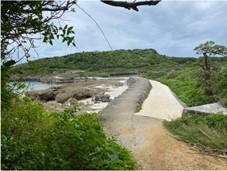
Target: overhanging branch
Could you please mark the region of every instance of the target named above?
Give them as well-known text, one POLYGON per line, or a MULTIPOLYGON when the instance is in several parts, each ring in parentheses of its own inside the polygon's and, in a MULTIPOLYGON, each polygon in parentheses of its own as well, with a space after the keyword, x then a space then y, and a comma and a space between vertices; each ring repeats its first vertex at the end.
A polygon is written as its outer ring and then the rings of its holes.
POLYGON ((111 0, 105 1, 107 0, 101 0, 101 2, 105 3, 105 4, 117 7, 123 7, 129 10, 132 9, 136 11, 139 11, 138 6, 149 6, 153 5, 153 6, 158 4, 161 0, 156 0, 142 1, 138 2, 134 1, 135 2, 119 1, 111 1, 113 0, 109 1, 111 0))

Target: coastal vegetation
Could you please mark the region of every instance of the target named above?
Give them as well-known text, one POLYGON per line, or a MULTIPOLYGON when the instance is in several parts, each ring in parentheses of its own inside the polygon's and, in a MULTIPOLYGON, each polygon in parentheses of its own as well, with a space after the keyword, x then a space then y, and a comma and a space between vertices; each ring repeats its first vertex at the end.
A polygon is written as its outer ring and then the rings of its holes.
POLYGON ((190 115, 186 115, 180 118, 169 122, 165 121, 164 122, 164 126, 178 139, 186 142, 197 148, 201 149, 204 152, 210 154, 214 154, 222 157, 226 157, 227 155, 227 116, 225 115, 210 115, 204 116, 190 115))
MULTIPOLYGON (((107 76, 125 73, 126 74, 139 74, 148 78, 158 80, 170 86, 183 102, 190 106, 218 101, 227 106, 226 87, 226 74, 227 62, 226 58, 213 58, 205 56, 200 58, 182 58, 170 57, 158 54, 154 49, 136 50, 121 50, 106 52, 89 52, 77 53, 58 57, 41 59, 33 61, 29 61, 30 51, 35 46, 34 41, 39 34, 42 41, 52 45, 55 39, 62 39, 62 43, 75 46, 74 39, 74 32, 72 26, 65 25, 55 21, 61 18, 66 11, 75 11, 72 7, 77 1, 65 1, 59 4, 55 1, 23 1, 1 2, 2 17, 1 28, 1 57, 2 61, 1 66, 1 169, 6 170, 54 170, 59 169, 66 170, 78 169, 123 170, 136 169, 136 162, 133 158, 131 153, 125 148, 119 145, 114 138, 107 136, 103 130, 103 126, 97 118, 97 114, 83 115, 77 115, 78 108, 68 109, 62 112, 47 112, 40 103, 34 102, 26 96, 22 97, 14 88, 19 89, 24 86, 20 84, 11 85, 10 81, 13 77, 42 76, 58 75, 69 78, 74 77, 101 76, 107 76), (212 61, 213 68, 211 73, 211 65, 203 70, 201 66, 203 59, 212 61), (28 61, 28 63, 18 65, 18 62, 25 57, 28 61), (18 60, 10 58, 18 52, 18 60), (202 81, 205 76, 209 76, 209 79, 205 79, 206 83, 202 81), (68 72, 70 70, 83 72, 68 72), (212 92, 208 96, 208 90, 212 92)), ((188 142, 199 144, 207 150, 221 154, 226 154, 226 139, 221 136, 226 137, 226 117, 221 116, 199 117, 183 117, 178 120, 170 122, 165 122, 166 127, 172 132, 184 140, 188 142), (207 129, 205 131, 201 126, 197 130, 189 131, 196 125, 201 125, 207 129), (204 143, 198 139, 204 134, 204 143), (186 132, 178 132, 181 127, 186 132), (218 137, 220 141, 213 143, 218 137), (192 133, 196 137, 191 137, 192 133)), ((134 10, 138 10, 137 6, 131 6, 134 10)), ((156 1, 154 5, 161 1, 156 1)), ((138 4, 135 2, 130 4, 138 4)))
POLYGON ((61 113, 50 113, 46 112, 40 103, 33 102, 27 97, 21 97, 19 93, 12 90, 18 90, 24 85, 18 84, 10 84, 10 79, 15 73, 12 68, 16 64, 24 58, 29 60, 30 54, 30 50, 35 47, 34 39, 35 41, 38 35, 40 40, 49 44, 53 45, 53 40, 57 39, 61 39, 63 43, 75 46, 74 37, 74 31, 72 26, 66 25, 59 21, 66 11, 75 11, 72 6, 76 4, 76 1, 64 1, 60 3, 56 1, 21 1, 1 2, 1 20, 2 18, 1 27, 1 169, 6 170, 47 170, 65 169, 70 170, 75 169, 84 170, 95 169, 106 170, 108 169, 123 170, 135 169, 136 163, 128 150, 121 146, 112 138, 107 136, 104 132, 102 124, 97 119, 95 114, 89 115, 77 116, 71 115, 77 111, 71 110, 67 110, 61 113), (16 54, 18 59, 11 58, 16 54))
MULTIPOLYGON (((204 70, 204 57, 194 58, 190 58, 170 57, 158 54, 154 49, 148 49, 140 50, 136 50, 121 50, 106 52, 91 52, 71 54, 62 57, 48 58, 33 61, 29 63, 18 65, 14 67, 14 72, 19 73, 17 77, 27 76, 58 75, 69 78, 74 77, 99 76, 104 76, 106 77, 117 74, 137 74, 152 79, 157 80, 169 86, 184 103, 188 106, 192 106, 201 105, 214 102, 220 102, 223 106, 227 106, 227 79, 226 75, 227 71, 227 57, 208 57, 210 67, 209 76, 210 79, 204 85, 204 74, 207 70, 204 70), (34 73, 33 66, 36 66, 42 70, 42 72, 34 73), (84 72, 74 73, 69 73, 68 70, 81 70, 84 72), (206 86, 213 92, 208 96, 206 86)), ((222 115, 199 116, 189 115, 169 122, 165 121, 164 126, 177 138, 201 149, 206 152, 222 156, 226 156, 226 131, 227 117, 222 115)))
POLYGON ((23 98, 15 98, 12 102, 13 108, 3 112, 1 122, 1 169, 8 170, 19 170, 23 169, 30 170, 56 170, 54 169, 63 170, 67 169, 70 170, 88 170, 92 169, 111 170, 123 170, 135 169, 136 163, 131 154, 127 149, 121 146, 111 137, 109 137, 104 133, 103 126, 97 118, 97 114, 81 115, 75 115, 78 109, 79 108, 68 109, 63 112, 53 113, 46 112, 41 104, 36 102, 31 101, 27 96, 23 98))
POLYGON ((213 69, 211 73, 209 84, 213 92, 212 96, 207 96, 205 90, 203 83, 203 70, 201 65, 203 65, 203 57, 196 58, 176 57, 170 57, 158 54, 154 49, 146 49, 142 50, 136 49, 138 50, 121 50, 102 52, 88 52, 71 54, 60 57, 46 58, 33 61, 15 66, 13 72, 16 77, 58 75, 69 78, 72 77, 103 76, 107 77, 111 75, 122 74, 137 74, 148 78, 157 80, 169 86, 183 102, 190 106, 200 105, 217 101, 221 101, 222 105, 227 106, 227 100, 226 93, 227 81, 225 76, 227 65, 227 57, 210 57, 209 59, 213 69), (85 72, 73 73, 66 72, 70 70, 81 70, 85 72))
MULTIPOLYGON (((102 126, 95 115, 73 116, 71 109, 61 113, 46 113, 41 105, 31 101, 27 98, 23 99, 13 98, 11 105, 16 107, 5 110, 2 119, 2 169, 48 169, 64 168, 75 169, 136 169, 136 163, 129 151, 117 144, 115 140, 104 134, 102 126)), ((213 67, 218 69, 211 73, 211 86, 214 93, 213 96, 207 96, 201 81, 202 72, 201 65, 204 58, 179 58, 160 55, 152 49, 147 50, 122 50, 107 52, 97 52, 79 53, 63 56, 65 57, 46 58, 14 66, 10 71, 18 77, 57 75, 68 78, 75 77, 98 76, 109 76, 112 74, 123 73, 127 74, 136 73, 151 79, 158 80, 170 86, 180 99, 190 106, 198 105, 212 102, 219 101, 226 105, 226 75, 227 58, 210 58, 213 67), (41 72, 34 71, 34 66, 38 68, 41 72), (84 72, 67 72, 78 70, 84 72)), ((226 141, 222 138, 226 136, 226 117, 221 115, 204 117, 200 116, 189 116, 169 122, 164 122, 165 127, 180 139, 195 145, 207 151, 223 155, 226 154, 226 141), (216 136, 221 141, 214 142, 216 136)))

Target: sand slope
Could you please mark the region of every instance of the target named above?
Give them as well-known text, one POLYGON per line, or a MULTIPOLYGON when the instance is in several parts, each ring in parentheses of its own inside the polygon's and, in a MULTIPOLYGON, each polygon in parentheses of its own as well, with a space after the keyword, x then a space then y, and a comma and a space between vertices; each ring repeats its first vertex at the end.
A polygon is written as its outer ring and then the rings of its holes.
POLYGON ((183 106, 176 98, 170 89, 165 85, 161 83, 156 81, 150 80, 151 85, 152 83, 152 88, 147 98, 144 102, 142 106, 142 109, 135 115, 140 115, 152 117, 162 119, 169 120, 181 117, 184 108, 183 106))

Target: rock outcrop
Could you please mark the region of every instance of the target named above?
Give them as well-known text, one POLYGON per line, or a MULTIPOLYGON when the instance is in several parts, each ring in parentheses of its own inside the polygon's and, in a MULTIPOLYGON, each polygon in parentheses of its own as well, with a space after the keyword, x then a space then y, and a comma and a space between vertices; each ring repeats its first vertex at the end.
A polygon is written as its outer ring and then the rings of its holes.
POLYGON ((102 93, 97 95, 96 95, 94 99, 96 103, 99 102, 110 102, 111 101, 110 96, 111 95, 107 94, 102 93))
POLYGON ((189 107, 184 109, 183 114, 189 114, 187 113, 193 114, 191 113, 198 114, 206 115, 211 114, 222 114, 227 115, 227 108, 226 108, 222 106, 220 105, 222 104, 216 103, 211 103, 213 104, 208 104, 199 106, 189 107))
POLYGON ((76 103, 76 100, 82 100, 88 98, 93 97, 101 91, 98 89, 93 89, 85 87, 76 87, 76 85, 72 84, 69 85, 67 85, 59 87, 54 87, 44 90, 38 90, 27 92, 27 94, 32 98, 30 99, 42 102, 55 101, 62 104, 71 99, 70 103, 76 103))
POLYGON ((54 87, 44 90, 36 90, 27 92, 27 95, 30 96, 31 99, 34 100, 42 102, 46 102, 55 100, 57 93, 58 95, 58 89, 59 91, 60 87, 54 87))
POLYGON ((92 97, 96 94, 97 94, 98 91, 95 89, 88 88, 84 87, 67 87, 67 86, 59 90, 57 95, 56 96, 55 100, 59 103, 63 103, 67 101, 67 100, 71 98, 75 98, 77 100, 81 100, 92 97))

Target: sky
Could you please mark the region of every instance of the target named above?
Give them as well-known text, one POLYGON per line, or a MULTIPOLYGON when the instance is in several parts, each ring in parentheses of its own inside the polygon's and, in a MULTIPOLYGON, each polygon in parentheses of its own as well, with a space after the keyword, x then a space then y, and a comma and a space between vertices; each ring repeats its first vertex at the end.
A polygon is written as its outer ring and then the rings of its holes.
MULTIPOLYGON (((110 43, 113 50, 122 49, 144 49, 151 48, 156 49, 159 54, 178 57, 197 57, 196 53, 193 50, 196 46, 209 40, 215 41, 218 44, 227 46, 227 1, 213 0, 189 0, 191 1, 181 0, 176 1, 170 0, 162 0, 157 6, 147 6, 139 7, 139 12, 123 8, 113 7, 105 4, 97 0, 92 1, 78 0, 78 5, 91 15, 99 25, 110 43)), ((36 42, 36 51, 38 55, 32 51, 31 52, 33 59, 48 57, 59 56, 86 51, 107 51, 111 50, 100 30, 91 18, 75 5, 76 13, 69 12, 63 16, 62 25, 67 24, 74 27, 75 35, 75 42, 78 48, 64 44, 59 40, 54 41, 54 45, 53 46, 40 42, 36 42)))

